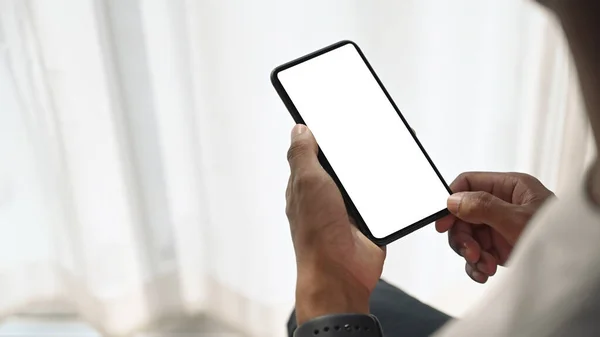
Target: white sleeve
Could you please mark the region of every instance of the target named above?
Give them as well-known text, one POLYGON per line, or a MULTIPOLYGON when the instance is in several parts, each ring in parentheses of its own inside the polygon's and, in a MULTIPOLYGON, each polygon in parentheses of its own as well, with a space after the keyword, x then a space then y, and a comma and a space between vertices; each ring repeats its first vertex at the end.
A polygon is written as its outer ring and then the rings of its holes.
POLYGON ((530 224, 515 248, 506 275, 462 319, 450 322, 437 333, 436 337, 495 336, 600 336, 600 210, 590 201, 586 192, 580 185, 574 192, 547 203, 530 224))

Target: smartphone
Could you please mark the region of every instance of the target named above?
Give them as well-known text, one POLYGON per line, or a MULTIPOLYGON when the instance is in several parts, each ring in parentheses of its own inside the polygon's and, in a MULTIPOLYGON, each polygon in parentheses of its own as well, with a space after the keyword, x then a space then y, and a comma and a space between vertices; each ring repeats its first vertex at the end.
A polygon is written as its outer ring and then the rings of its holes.
POLYGON ((296 123, 307 125, 314 135, 319 146, 319 159, 321 164, 334 180, 343 196, 348 212, 362 232, 377 245, 386 245, 449 214, 446 204, 450 189, 392 99, 359 47, 353 41, 342 41, 277 67, 271 72, 271 81, 296 123))

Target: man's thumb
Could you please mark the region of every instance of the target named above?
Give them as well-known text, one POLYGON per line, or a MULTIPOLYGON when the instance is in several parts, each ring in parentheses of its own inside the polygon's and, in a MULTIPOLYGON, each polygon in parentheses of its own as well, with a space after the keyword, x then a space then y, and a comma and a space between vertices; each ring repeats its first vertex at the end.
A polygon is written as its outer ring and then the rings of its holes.
POLYGON ((476 224, 485 224, 490 226, 496 230, 510 242, 514 243, 523 226, 520 222, 519 211, 519 206, 509 203, 486 192, 479 191, 477 192, 462 192, 453 194, 448 199, 447 206, 449 211, 458 218, 469 223, 476 224))
POLYGON ((291 144, 287 154, 288 161, 292 172, 304 168, 311 166, 318 163, 317 155, 318 153, 318 146, 314 137, 310 131, 305 125, 297 124, 293 129, 291 135, 291 144))

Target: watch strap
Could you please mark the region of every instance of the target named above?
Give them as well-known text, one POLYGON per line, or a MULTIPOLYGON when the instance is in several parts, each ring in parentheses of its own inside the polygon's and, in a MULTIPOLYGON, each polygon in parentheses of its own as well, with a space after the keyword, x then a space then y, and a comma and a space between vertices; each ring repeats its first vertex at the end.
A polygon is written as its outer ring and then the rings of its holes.
POLYGON ((312 337, 319 336, 336 337, 340 336, 383 337, 383 332, 379 322, 375 316, 362 314, 334 314, 315 318, 306 322, 298 327, 294 333, 294 337, 312 337))

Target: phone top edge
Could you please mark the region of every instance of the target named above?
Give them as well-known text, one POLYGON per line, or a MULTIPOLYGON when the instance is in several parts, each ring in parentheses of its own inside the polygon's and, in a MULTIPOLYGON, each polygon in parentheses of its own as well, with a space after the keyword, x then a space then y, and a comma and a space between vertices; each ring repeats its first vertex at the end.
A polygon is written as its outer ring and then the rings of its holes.
POLYGON ((279 82, 277 75, 280 72, 312 59, 319 56, 348 44, 352 45, 359 51, 361 50, 356 43, 351 40, 345 39, 332 44, 292 60, 278 66, 273 69, 270 74, 271 82, 275 81, 279 82))

